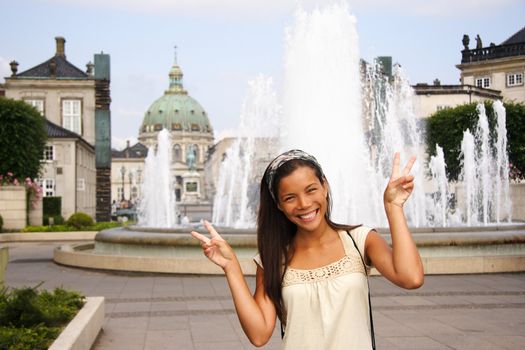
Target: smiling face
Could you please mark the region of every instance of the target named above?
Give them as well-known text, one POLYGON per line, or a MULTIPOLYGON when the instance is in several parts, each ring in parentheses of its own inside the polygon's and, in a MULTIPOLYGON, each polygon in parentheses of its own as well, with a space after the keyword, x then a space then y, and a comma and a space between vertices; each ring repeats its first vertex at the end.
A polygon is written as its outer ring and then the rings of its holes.
POLYGON ((292 223, 296 224, 299 231, 310 232, 325 228, 327 224, 325 216, 327 209, 327 198, 328 190, 326 182, 322 183, 312 168, 307 166, 300 166, 287 176, 281 178, 278 185, 278 207, 292 223))

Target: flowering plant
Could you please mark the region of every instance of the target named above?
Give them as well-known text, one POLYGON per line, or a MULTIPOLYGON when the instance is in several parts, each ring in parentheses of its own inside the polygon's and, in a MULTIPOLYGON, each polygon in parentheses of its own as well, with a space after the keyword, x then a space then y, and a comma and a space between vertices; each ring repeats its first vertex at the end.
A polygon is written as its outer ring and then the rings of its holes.
POLYGON ((30 178, 28 176, 22 183, 12 172, 8 172, 4 175, 0 173, 0 186, 6 185, 10 185, 17 186, 24 185, 29 199, 31 203, 31 208, 35 209, 38 203, 42 198, 43 192, 41 186, 30 178))

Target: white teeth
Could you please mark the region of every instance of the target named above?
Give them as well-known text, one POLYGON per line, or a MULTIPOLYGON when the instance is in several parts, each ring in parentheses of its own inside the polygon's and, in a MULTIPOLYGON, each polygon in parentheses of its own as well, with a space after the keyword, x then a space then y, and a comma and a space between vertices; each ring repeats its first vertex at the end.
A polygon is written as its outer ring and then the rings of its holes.
POLYGON ((306 220, 314 218, 316 214, 316 211, 311 211, 313 212, 304 215, 300 215, 299 217, 304 220, 306 220))

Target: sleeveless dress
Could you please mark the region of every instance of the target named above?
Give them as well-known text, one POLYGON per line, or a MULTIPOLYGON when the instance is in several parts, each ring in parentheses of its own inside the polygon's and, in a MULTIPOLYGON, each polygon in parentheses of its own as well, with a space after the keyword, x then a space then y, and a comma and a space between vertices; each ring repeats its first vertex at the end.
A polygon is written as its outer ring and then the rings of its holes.
MULTIPOLYGON (((285 274, 282 286, 283 301, 285 309, 285 333, 282 344, 280 349, 310 349, 315 350, 328 349, 332 350, 365 349, 372 349, 370 331, 367 279, 365 269, 358 252, 346 231, 338 231, 339 235, 344 247, 345 255, 342 259, 328 265, 319 268, 308 270, 288 268, 285 274)), ((364 254, 365 240, 371 228, 360 226, 350 232, 362 254, 364 254)), ((263 269, 259 254, 253 260, 263 269)))

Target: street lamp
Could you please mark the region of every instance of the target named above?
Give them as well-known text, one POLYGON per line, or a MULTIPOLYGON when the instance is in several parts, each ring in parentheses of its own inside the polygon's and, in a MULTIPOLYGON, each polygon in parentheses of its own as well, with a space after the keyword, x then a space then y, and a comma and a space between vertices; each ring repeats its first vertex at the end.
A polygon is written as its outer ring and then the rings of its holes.
POLYGON ((125 200, 124 191, 124 185, 126 169, 123 165, 120 170, 122 177, 122 194, 121 201, 123 201, 125 200))
POLYGON ((130 170, 128 174, 129 182, 130 192, 129 190, 130 194, 130 202, 132 199, 132 186, 133 174, 131 170, 130 170))
POLYGON ((142 171, 139 167, 136 172, 137 173, 137 177, 136 182, 138 188, 138 192, 137 194, 140 199, 141 193, 141 185, 142 181, 141 177, 142 171))

